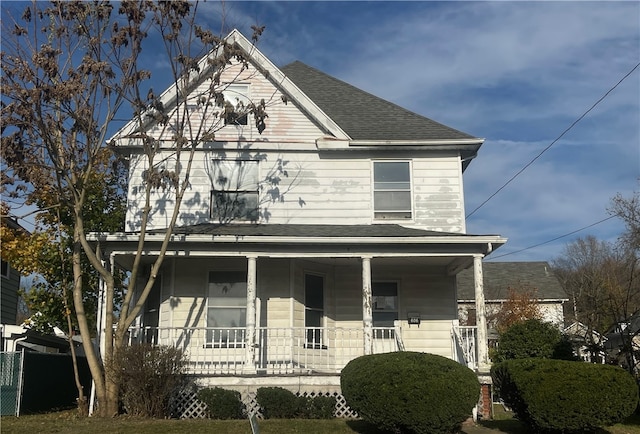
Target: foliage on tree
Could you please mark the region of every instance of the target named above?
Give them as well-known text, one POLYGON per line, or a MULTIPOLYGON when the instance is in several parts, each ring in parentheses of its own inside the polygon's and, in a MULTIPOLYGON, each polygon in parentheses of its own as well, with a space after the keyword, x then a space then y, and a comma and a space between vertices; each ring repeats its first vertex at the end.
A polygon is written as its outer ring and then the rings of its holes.
POLYGON ((542 315, 537 294, 538 289, 526 284, 519 284, 521 285, 507 287, 507 298, 496 311, 491 313, 488 317, 488 321, 493 325, 498 333, 501 334, 514 324, 531 319, 542 319, 542 315))
MULTIPOLYGON (((158 2, 129 0, 113 4, 103 1, 33 2, 19 17, 3 10, 2 31, 2 141, 3 197, 36 205, 43 210, 56 207, 60 212, 45 214, 56 241, 63 242, 61 233, 70 237, 65 256, 71 265, 73 305, 95 386, 99 415, 108 416, 118 413, 119 380, 111 369, 124 345, 128 328, 141 311, 161 267, 189 180, 195 150, 201 142, 214 140, 216 132, 232 114, 250 114, 261 133, 266 126, 268 102, 263 101, 235 106, 224 101, 223 92, 227 84, 220 81, 222 73, 231 64, 249 65, 244 50, 199 25, 196 18, 199 3, 184 1, 158 2), (119 119, 133 116, 133 126, 129 137, 139 147, 147 168, 140 183, 144 197, 141 209, 139 243, 121 303, 117 301, 118 275, 102 257, 100 247, 88 241, 87 232, 106 229, 105 219, 122 222, 103 200, 111 195, 98 194, 95 185, 105 179, 119 179, 114 170, 117 160, 113 149, 107 142, 119 119), (172 196, 173 210, 168 219, 166 235, 147 278, 140 268, 148 221, 154 210, 151 193, 158 190, 172 196), (91 342, 92 328, 84 300, 92 290, 84 278, 83 260, 87 262, 104 283, 106 311, 104 356, 100 358, 91 342), (169 65, 171 105, 147 85, 150 74, 142 55, 152 48, 156 60, 164 58, 169 65), (209 82, 207 89, 195 96, 191 92, 196 81, 209 82), (173 163, 159 160, 158 152, 171 147, 173 163), (161 131, 159 135, 149 134, 146 128, 152 121, 161 131), (170 145, 156 138, 165 135, 173 137, 170 145), (142 290, 136 293, 135 286, 143 279, 147 280, 142 290), (92 213, 101 214, 101 218, 92 219, 92 213), (194 104, 199 110, 189 109, 194 104)), ((257 41, 264 28, 254 27, 253 42, 257 41)))
POLYGON ((552 324, 536 319, 532 319, 515 323, 501 334, 498 341, 498 346, 492 358, 493 362, 501 362, 505 360, 529 358, 541 358, 574 360, 573 351, 570 341, 563 336, 557 327, 552 324))
POLYGON ((590 332, 595 331, 602 335, 620 323, 622 344, 621 351, 626 366, 633 371, 637 360, 632 341, 639 331, 625 326, 640 309, 640 192, 634 192, 630 199, 619 195, 613 197, 609 211, 623 221, 626 229, 615 243, 597 240, 593 235, 578 239, 568 244, 560 257, 553 262, 554 268, 573 305, 573 318, 588 327, 586 345, 596 351, 601 351, 603 342, 594 342, 599 335, 590 332))

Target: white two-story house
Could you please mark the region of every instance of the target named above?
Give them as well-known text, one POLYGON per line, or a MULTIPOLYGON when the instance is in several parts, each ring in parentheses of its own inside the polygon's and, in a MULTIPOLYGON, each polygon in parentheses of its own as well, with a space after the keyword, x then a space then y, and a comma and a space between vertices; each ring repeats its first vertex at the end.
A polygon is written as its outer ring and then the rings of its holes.
MULTIPOLYGON (((259 132, 251 117, 234 119, 215 133, 215 140, 199 144, 178 221, 163 267, 132 338, 180 347, 189 355, 189 371, 203 384, 229 385, 236 388, 274 385, 321 390, 339 390, 339 372, 350 359, 367 354, 402 350, 434 353, 466 363, 481 373, 488 367, 482 284, 482 259, 507 241, 499 235, 474 235, 466 233, 463 174, 484 141, 411 112, 296 61, 279 69, 235 30, 227 38, 249 54, 249 67, 229 66, 221 76, 227 100, 280 102, 269 106, 264 130, 259 132), (478 332, 463 338, 456 330, 458 319, 456 275, 467 267, 473 269, 478 332)), ((142 174, 146 169, 129 124, 114 139, 131 161, 126 233, 101 235, 104 254, 117 267, 130 268, 138 240, 142 174)), ((151 260, 157 255, 173 205, 159 190, 156 195, 144 254, 151 260)), ((158 137, 166 143, 166 159, 172 159, 171 137, 158 137)), ((154 132, 154 123, 145 127, 154 132)))

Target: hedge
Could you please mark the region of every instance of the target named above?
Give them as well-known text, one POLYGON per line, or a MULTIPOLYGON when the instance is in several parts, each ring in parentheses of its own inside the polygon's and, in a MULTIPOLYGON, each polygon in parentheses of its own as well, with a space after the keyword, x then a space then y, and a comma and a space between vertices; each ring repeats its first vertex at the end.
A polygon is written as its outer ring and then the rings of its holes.
POLYGON ((213 419, 219 419, 223 420, 232 419, 241 419, 245 418, 245 406, 242 401, 240 392, 217 387, 199 390, 197 395, 198 399, 207 405, 208 416, 213 419))
POLYGON ((533 359, 508 360, 492 367, 492 378, 502 397, 520 420, 539 430, 570 432, 582 432, 615 424, 623 420, 635 411, 638 401, 638 387, 633 377, 619 367, 581 362, 531 358, 533 359))
POLYGON ((384 430, 399 432, 426 433, 447 433, 455 431, 471 414, 479 399, 480 385, 475 373, 465 366, 444 357, 431 354, 412 352, 397 352, 363 356, 349 362, 342 371, 341 376, 342 393, 348 405, 364 420, 384 430))

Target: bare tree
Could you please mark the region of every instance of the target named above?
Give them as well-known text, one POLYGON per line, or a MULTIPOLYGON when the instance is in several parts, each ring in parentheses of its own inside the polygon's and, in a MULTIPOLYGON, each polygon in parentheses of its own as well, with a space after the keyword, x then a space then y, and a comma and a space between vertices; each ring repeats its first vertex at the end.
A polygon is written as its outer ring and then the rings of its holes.
MULTIPOLYGON (((267 101, 232 104, 222 96, 226 85, 220 82, 221 73, 231 65, 249 66, 245 51, 197 24, 198 3, 183 1, 154 2, 138 0, 115 3, 74 1, 45 3, 33 2, 20 16, 2 21, 2 139, 3 193, 12 199, 58 207, 71 215, 73 286, 73 305, 97 394, 99 415, 110 416, 118 412, 119 383, 112 367, 124 343, 127 330, 141 310, 161 267, 189 180, 195 150, 202 142, 214 140, 216 131, 233 117, 250 115, 260 133, 265 129, 267 101), (87 205, 90 201, 88 186, 97 174, 109 172, 114 159, 114 150, 107 142, 118 116, 128 109, 133 116, 126 137, 141 150, 147 169, 144 174, 139 243, 120 309, 115 308, 116 279, 101 257, 99 250, 87 240, 87 205), (107 304, 105 356, 102 360, 91 343, 92 332, 83 306, 82 259, 84 255, 104 283, 107 304), (173 207, 160 253, 152 266, 147 280, 140 269, 147 225, 154 210, 153 195, 159 191, 172 196, 173 207), (157 95, 147 83, 152 73, 142 63, 143 47, 152 47, 157 56, 163 55, 170 67, 171 85, 167 92, 157 95), (145 278, 145 285, 138 298, 134 299, 134 285, 145 278), (194 93, 194 83, 208 82, 205 90, 194 93), (157 161, 160 151, 172 153, 172 159, 157 161), (170 143, 159 141, 162 136, 173 137, 170 143), (154 124, 156 131, 151 135, 148 126, 154 124)), ((264 28, 254 27, 253 42, 257 41, 264 28)))

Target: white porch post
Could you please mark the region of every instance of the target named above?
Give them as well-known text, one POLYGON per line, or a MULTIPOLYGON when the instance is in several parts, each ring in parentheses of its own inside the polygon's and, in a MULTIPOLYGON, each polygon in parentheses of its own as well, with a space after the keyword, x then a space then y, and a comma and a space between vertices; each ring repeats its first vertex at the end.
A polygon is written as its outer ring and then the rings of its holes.
POLYGON ((490 367, 488 353, 488 337, 486 317, 484 292, 483 289, 483 282, 482 255, 474 255, 474 278, 475 300, 476 314, 477 336, 478 364, 478 368, 479 372, 488 372, 490 367))
POLYGON ((365 356, 373 353, 373 330, 372 307, 371 267, 371 257, 362 257, 362 270, 363 320, 364 350, 365 356))
POLYGON ((245 371, 255 372, 255 353, 256 349, 255 345, 256 341, 256 296, 257 298, 256 283, 256 256, 247 257, 248 262, 247 283, 246 323, 245 352, 245 371))

